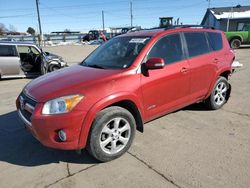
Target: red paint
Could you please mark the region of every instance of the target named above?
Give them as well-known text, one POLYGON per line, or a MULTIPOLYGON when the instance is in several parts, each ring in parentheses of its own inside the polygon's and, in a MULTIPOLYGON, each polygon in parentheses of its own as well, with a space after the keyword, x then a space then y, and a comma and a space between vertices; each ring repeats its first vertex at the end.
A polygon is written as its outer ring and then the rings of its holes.
MULTIPOLYGON (((32 128, 29 128, 34 136, 43 144, 49 147, 64 149, 80 149, 85 147, 90 129, 93 121, 97 113, 104 108, 120 101, 127 100, 132 101, 137 107, 144 123, 160 116, 198 101, 203 100, 209 96, 216 80, 219 75, 226 71, 231 71, 231 66, 234 56, 223 33, 219 31, 200 29, 183 28, 181 29, 161 30, 134 32, 127 34, 127 36, 151 36, 152 38, 140 53, 129 68, 121 70, 111 70, 92 68, 77 65, 54 72, 38 78, 34 80, 25 87, 24 91, 38 102, 32 116, 32 128), (197 57, 183 60, 166 66, 161 69, 152 70, 148 70, 146 75, 138 71, 144 58, 154 43, 160 38, 170 33, 183 32, 187 32, 198 31, 220 32, 223 36, 223 44, 224 46, 222 50, 197 57), (84 95, 84 99, 69 113, 57 115, 42 115, 41 112, 45 102, 52 99, 72 94, 79 94, 84 95), (58 142, 57 130, 64 129, 67 134, 67 142, 58 142)), ((17 98, 17 108, 20 108, 19 101, 17 98)))

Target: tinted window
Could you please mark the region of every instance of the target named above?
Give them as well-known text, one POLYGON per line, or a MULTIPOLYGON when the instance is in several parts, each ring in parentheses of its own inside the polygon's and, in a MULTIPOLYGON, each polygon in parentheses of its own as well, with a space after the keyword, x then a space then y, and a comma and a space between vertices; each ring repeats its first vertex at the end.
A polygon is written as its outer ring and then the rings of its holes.
POLYGON ((222 37, 220 33, 208 32, 208 36, 210 44, 213 50, 217 51, 218 50, 222 49, 223 44, 222 43, 222 37))
POLYGON ((16 51, 15 46, 1 45, 0 46, 0 56, 16 56, 16 51))
POLYGON ((199 56, 200 55, 205 54, 210 52, 209 46, 208 45, 207 40, 205 36, 205 33, 194 32, 192 33, 184 33, 185 38, 187 43, 188 53, 189 51, 189 57, 199 56))
POLYGON ((160 39, 160 40, 156 42, 156 43, 150 51, 148 55, 148 59, 154 57, 159 57, 164 59, 166 65, 167 64, 168 64, 179 61, 185 58, 184 57, 184 56, 182 48, 181 39, 179 34, 172 34, 174 35, 169 35, 160 39))

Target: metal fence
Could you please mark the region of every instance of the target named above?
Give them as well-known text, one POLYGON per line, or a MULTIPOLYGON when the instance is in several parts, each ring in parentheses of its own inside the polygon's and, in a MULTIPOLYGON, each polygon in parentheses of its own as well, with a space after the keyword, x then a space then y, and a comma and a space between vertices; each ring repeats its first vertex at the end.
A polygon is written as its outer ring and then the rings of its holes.
MULTIPOLYGON (((50 42, 54 44, 57 44, 63 42, 68 42, 79 43, 81 42, 83 38, 86 34, 66 34, 62 35, 52 34, 45 34, 43 37, 43 44, 48 44, 46 43, 50 42)), ((17 36, 14 35, 10 36, 0 36, 0 40, 11 41, 18 41, 34 43, 38 44, 38 36, 25 36, 27 35, 21 36, 17 36)))

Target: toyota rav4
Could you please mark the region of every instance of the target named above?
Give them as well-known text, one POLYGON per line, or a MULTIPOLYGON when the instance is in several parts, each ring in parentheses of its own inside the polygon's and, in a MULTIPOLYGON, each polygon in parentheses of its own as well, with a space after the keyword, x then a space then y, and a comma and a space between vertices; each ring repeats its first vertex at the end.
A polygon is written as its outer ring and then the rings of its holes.
POLYGON ((228 81, 232 71, 232 66, 235 56, 229 45, 225 36, 221 31, 203 28, 192 28, 178 27, 180 28, 144 30, 130 33, 116 37, 100 46, 79 64, 40 77, 27 84, 16 100, 18 114, 32 134, 44 145, 49 147, 67 150, 80 150, 86 147, 90 154, 100 161, 107 161, 112 160, 120 156, 128 150, 134 139, 136 129, 143 132, 143 124, 163 115, 197 102, 204 102, 209 109, 215 110, 221 108, 229 98, 231 87, 228 81))

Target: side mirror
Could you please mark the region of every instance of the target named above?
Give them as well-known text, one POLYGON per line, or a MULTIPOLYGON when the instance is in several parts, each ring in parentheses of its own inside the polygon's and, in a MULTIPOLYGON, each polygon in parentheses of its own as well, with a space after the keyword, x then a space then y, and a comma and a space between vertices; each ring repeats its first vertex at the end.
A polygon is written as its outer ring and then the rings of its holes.
POLYGON ((163 69, 165 65, 164 60, 165 59, 161 58, 154 57, 149 59, 148 59, 145 65, 147 66, 145 67, 149 70, 158 69, 163 69))

